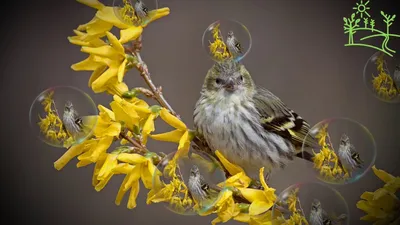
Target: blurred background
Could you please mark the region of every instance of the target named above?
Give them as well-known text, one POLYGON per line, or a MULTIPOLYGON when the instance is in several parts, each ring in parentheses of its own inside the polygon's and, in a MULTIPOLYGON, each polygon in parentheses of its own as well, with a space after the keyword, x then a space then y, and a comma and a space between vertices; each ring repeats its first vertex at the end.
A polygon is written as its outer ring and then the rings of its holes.
MULTIPOLYGON (((400 104, 385 103, 374 97, 366 87, 363 78, 363 69, 366 62, 376 51, 370 48, 354 47, 343 47, 349 38, 343 34, 343 17, 349 17, 358 1, 306 0, 219 0, 161 0, 158 5, 171 7, 171 14, 149 25, 144 31, 142 56, 147 63, 154 82, 163 87, 164 95, 188 126, 193 127, 192 115, 206 72, 214 64, 202 47, 202 34, 209 25, 219 19, 234 19, 244 24, 252 35, 252 48, 243 61, 256 83, 272 91, 312 125, 328 118, 337 117, 350 118, 366 126, 375 139, 377 148, 376 167, 398 176, 400 172, 399 163, 400 153, 399 124, 400 104)), ((161 204, 145 205, 146 191, 142 188, 136 210, 127 210, 125 200, 118 208, 114 201, 123 177, 118 175, 98 194, 91 185, 93 166, 77 169, 75 159, 60 172, 53 169, 53 163, 63 154, 64 150, 46 145, 34 136, 30 130, 28 111, 35 97, 46 88, 61 85, 74 86, 88 93, 96 104, 108 105, 112 97, 106 94, 95 94, 87 87, 90 72, 73 72, 69 66, 86 58, 79 48, 69 43, 67 37, 73 35, 73 29, 91 20, 96 10, 72 0, 40 1, 12 2, 8 7, 2 7, 1 64, 1 95, 4 101, 1 113, 3 131, 1 156, 2 194, 5 216, 11 218, 13 222, 66 225, 73 224, 123 225, 134 224, 209 224, 213 217, 180 216, 169 211, 161 204)), ((350 224, 368 224, 358 220, 363 214, 355 205, 363 191, 373 191, 382 185, 381 181, 370 171, 358 181, 347 185, 329 185, 339 191, 348 204, 351 219, 350 224)), ((315 174, 305 162, 298 160, 272 176, 269 185, 281 192, 292 184, 317 181, 315 174)), ((369 3, 371 17, 381 21, 380 9, 391 15, 399 11, 390 0, 376 0, 369 3)), ((176 146, 172 144, 150 141, 148 148, 154 151, 173 152, 176 146)), ((130 87, 145 86, 137 71, 132 71, 124 77, 130 87)), ((392 49, 400 51, 400 39, 393 39, 388 44, 392 49)), ((400 34, 399 22, 395 20, 391 28, 392 33, 400 34)), ((161 123, 156 127, 159 132, 165 131, 169 128, 161 123)))

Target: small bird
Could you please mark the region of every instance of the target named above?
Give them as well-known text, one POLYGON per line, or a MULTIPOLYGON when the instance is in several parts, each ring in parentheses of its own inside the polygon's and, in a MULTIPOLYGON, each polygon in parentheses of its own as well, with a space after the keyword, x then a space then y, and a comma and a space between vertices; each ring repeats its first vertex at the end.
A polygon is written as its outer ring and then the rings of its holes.
POLYGON ((139 19, 143 19, 148 16, 149 10, 141 0, 137 0, 135 4, 134 3, 134 8, 136 17, 138 17, 139 19))
POLYGON ((233 58, 237 58, 239 56, 243 53, 241 44, 240 43, 234 35, 233 31, 229 31, 227 35, 226 43, 228 50, 232 56, 233 58))
POLYGON ((323 209, 319 200, 318 199, 314 199, 311 205, 311 208, 309 218, 309 224, 312 225, 336 225, 341 224, 339 223, 347 218, 348 217, 344 214, 343 214, 338 217, 333 216, 329 216, 327 212, 323 209))
POLYGON ((248 176, 258 181, 260 168, 264 167, 267 174, 275 167, 283 168, 288 161, 293 160, 295 156, 304 158, 311 161, 312 155, 306 152, 302 154, 301 149, 306 135, 305 146, 317 146, 317 141, 310 135, 306 136, 310 128, 309 124, 296 113, 285 105, 282 101, 268 90, 255 86, 250 74, 244 66, 235 60, 229 60, 218 62, 208 71, 202 88, 201 95, 195 106, 194 113, 194 126, 200 136, 207 144, 212 151, 218 150, 231 162, 243 168, 248 176))
POLYGON ((393 80, 395 85, 397 89, 397 92, 400 93, 400 65, 396 65, 393 75, 393 80))
POLYGON ((200 207, 201 208, 211 204, 212 203, 217 199, 218 194, 218 190, 214 190, 218 187, 210 187, 210 185, 206 182, 204 178, 201 174, 199 169, 197 165, 193 165, 190 171, 190 174, 187 187, 191 195, 194 200, 200 207))
POLYGON ((74 107, 71 101, 67 101, 65 104, 62 122, 63 120, 63 125, 68 134, 76 141, 78 141, 82 139, 82 138, 86 138, 93 129, 97 120, 97 116, 88 116, 80 117, 78 113, 74 107))
POLYGON ((363 166, 363 162, 360 157, 359 153, 357 152, 355 148, 350 142, 350 138, 344 132, 341 137, 338 152, 338 156, 340 163, 344 168, 350 172, 355 169, 360 168, 363 166))

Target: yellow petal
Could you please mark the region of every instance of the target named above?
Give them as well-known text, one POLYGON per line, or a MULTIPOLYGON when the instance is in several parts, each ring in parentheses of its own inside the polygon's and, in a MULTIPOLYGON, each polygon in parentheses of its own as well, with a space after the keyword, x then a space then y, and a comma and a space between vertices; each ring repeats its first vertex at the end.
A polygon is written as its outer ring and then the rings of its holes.
POLYGON ((97 56, 104 57, 111 59, 116 59, 120 60, 121 59, 121 55, 117 50, 112 47, 108 45, 104 45, 106 46, 95 47, 91 47, 83 46, 81 49, 81 51, 89 54, 92 54, 97 56))
POLYGON ((375 200, 379 199, 385 195, 389 194, 388 193, 388 191, 387 190, 383 188, 380 188, 376 190, 373 194, 373 200, 375 200))
POLYGON ((99 21, 100 20, 96 17, 93 17, 90 21, 84 24, 79 25, 77 29, 77 31, 78 31, 82 32, 78 34, 81 38, 81 40, 85 40, 82 38, 89 36, 87 35, 91 36, 93 36, 86 33, 85 33, 81 31, 86 31, 89 25, 93 24, 99 21))
POLYGON ((269 188, 266 183, 265 181, 264 172, 264 167, 260 168, 259 174, 259 178, 262 185, 264 189, 265 190, 269 188))
POLYGON ((138 113, 142 113, 143 115, 143 116, 147 114, 150 114, 151 113, 151 109, 150 111, 148 104, 143 101, 141 101, 145 103, 145 105, 144 105, 140 102, 130 102, 134 105, 132 106, 138 113))
POLYGON ((118 72, 118 81, 121 82, 122 82, 126 71, 126 65, 128 61, 126 58, 125 59, 119 67, 118 72))
POLYGON ((113 170, 114 174, 127 174, 131 173, 131 172, 134 168, 136 166, 131 165, 127 163, 119 163, 113 170))
POLYGON ((98 108, 100 112, 101 117, 104 118, 109 118, 111 120, 115 121, 115 117, 114 112, 107 108, 102 105, 98 105, 98 108))
POLYGON ((118 82, 117 78, 111 78, 109 82, 108 83, 107 87, 107 91, 110 95, 115 96, 113 95, 122 96, 125 92, 129 91, 129 89, 125 82, 118 82))
POLYGON ((226 170, 232 175, 234 175, 241 172, 245 173, 243 169, 240 167, 236 165, 231 163, 217 150, 215 153, 218 158, 223 165, 226 170))
POLYGON ((118 68, 116 67, 110 67, 97 79, 92 83, 92 88, 95 93, 99 93, 104 91, 104 89, 103 89, 109 80, 114 77, 117 76, 118 68))
POLYGON ((95 187, 95 190, 98 192, 102 190, 108 183, 111 178, 112 178, 113 174, 114 173, 110 173, 109 175, 102 180, 99 181, 95 187))
POLYGON ((256 200, 252 202, 249 208, 249 215, 259 215, 265 212, 271 208, 273 206, 274 202, 265 202, 260 200, 256 200))
POLYGON ((179 143, 178 150, 175 154, 173 158, 175 160, 177 160, 179 158, 186 157, 189 151, 190 147, 190 143, 188 131, 186 131, 182 137, 179 143))
POLYGON ((90 46, 90 42, 80 40, 76 39, 75 39, 72 37, 68 37, 69 42, 72 44, 80 46, 90 46))
POLYGON ((146 167, 142 169, 141 174, 141 178, 144 185, 146 189, 152 189, 153 184, 153 175, 156 169, 156 166, 150 161, 152 160, 148 160, 146 167))
POLYGON ((361 216, 360 220, 365 221, 375 222, 377 219, 376 217, 370 215, 366 215, 362 217, 361 216))
POLYGON ((210 224, 215 225, 219 223, 222 223, 222 220, 218 217, 214 219, 210 222, 212 223, 210 224))
POLYGON ((179 142, 178 150, 180 149, 184 149, 188 143, 190 144, 191 139, 190 141, 189 131, 186 131, 182 136, 179 142))
POLYGON ((110 123, 103 122, 102 118, 101 120, 100 118, 99 121, 97 124, 97 125, 94 130, 94 135, 97 137, 103 137, 107 136, 114 137, 119 137, 119 136, 121 132, 121 124, 116 122, 110 123))
POLYGON ((150 19, 141 25, 144 27, 145 27, 150 23, 165 16, 169 15, 170 11, 171 10, 167 7, 163 7, 165 8, 162 8, 150 11, 148 16, 149 18, 150 19))
POLYGON ((107 66, 104 66, 97 68, 91 75, 89 79, 88 86, 91 87, 93 82, 100 77, 100 75, 104 73, 107 68, 107 66))
POLYGON ((77 2, 84 4, 90 7, 94 8, 98 10, 100 10, 105 7, 104 4, 103 4, 97 0, 77 0, 77 2))
POLYGON ((177 129, 182 130, 187 130, 187 128, 185 124, 180 120, 176 117, 171 114, 167 109, 163 108, 162 108, 160 112, 160 117, 167 123, 171 126, 177 129))
POLYGON ((142 164, 138 164, 134 166, 131 172, 129 173, 128 178, 129 176, 127 183, 125 183, 124 190, 129 190, 129 188, 131 188, 133 184, 139 180, 141 176, 141 172, 143 168, 142 164))
POLYGON ((185 132, 185 131, 178 130, 174 130, 169 132, 159 134, 151 135, 150 136, 151 138, 155 140, 162 141, 170 142, 179 143, 182 136, 185 132))
POLYGON ((356 203, 357 208, 358 208, 366 212, 366 213, 378 218, 384 218, 387 214, 382 210, 381 209, 372 207, 368 202, 364 201, 360 201, 356 203))
POLYGON ((122 61, 124 57, 123 56, 119 56, 116 58, 112 58, 104 57, 96 55, 95 54, 93 60, 109 67, 114 67, 119 68, 119 66, 122 61))
POLYGON ((108 155, 105 161, 103 166, 99 172, 98 177, 99 180, 102 180, 109 176, 112 172, 113 174, 113 170, 117 165, 117 155, 115 154, 108 154, 108 155))
POLYGON ((106 158, 107 158, 107 154, 105 153, 104 153, 100 155, 95 165, 93 174, 92 179, 92 186, 96 187, 95 186, 99 183, 99 179, 98 181, 97 177, 104 163, 106 158))
POLYGON ((106 152, 107 150, 111 145, 113 141, 113 137, 109 136, 108 136, 101 138, 97 144, 91 156, 91 160, 94 162, 96 162, 101 154, 106 152))
POLYGON ((137 154, 122 153, 118 155, 118 160, 120 160, 120 161, 132 164, 139 164, 147 162, 147 160, 144 156, 137 154))
POLYGON ((129 105, 129 103, 123 100, 119 100, 120 98, 121 97, 115 95, 114 97, 114 101, 110 103, 110 105, 115 114, 116 120, 117 121, 123 122, 128 129, 132 131, 134 128, 134 126, 137 126, 139 122, 139 117, 135 110, 129 105))
POLYGON ((119 42, 122 44, 124 44, 130 41, 135 40, 142 34, 143 29, 142 27, 138 27, 132 26, 127 29, 121 30, 120 33, 120 38, 119 42))
POLYGON ((360 198, 368 201, 372 201, 373 199, 373 197, 374 193, 370 192, 364 192, 360 197, 360 198))
POLYGON ((87 140, 79 144, 75 145, 70 148, 55 162, 54 163, 54 168, 58 170, 60 170, 71 160, 75 157, 79 155, 83 152, 87 151, 91 148, 96 144, 96 141, 94 140, 87 140))
POLYGON ((132 209, 136 207, 137 203, 136 205, 136 199, 139 193, 140 187, 139 182, 137 181, 133 183, 130 194, 127 206, 128 209, 132 209))
POLYGON ((115 200, 115 204, 119 206, 120 205, 122 200, 124 196, 127 191, 123 188, 128 180, 129 178, 127 174, 124 179, 120 187, 115 200))
POLYGON ((250 188, 238 188, 243 196, 243 197, 247 199, 248 201, 253 202, 257 200, 262 201, 269 201, 266 198, 263 190, 254 189, 250 188))
POLYGON ((77 163, 77 168, 79 168, 87 166, 93 163, 92 161, 88 160, 82 160, 77 163))
POLYGON ((372 167, 373 171, 377 177, 381 179, 383 182, 387 183, 392 180, 396 178, 395 177, 388 173, 383 170, 376 169, 375 165, 372 167))
POLYGON ((113 6, 112 8, 107 6, 98 11, 97 10, 96 17, 97 17, 102 20, 114 25, 115 26, 120 29, 125 29, 130 27, 129 25, 123 22, 118 18, 116 17, 113 6))
POLYGON ((147 142, 147 139, 148 135, 152 133, 155 130, 154 121, 156 117, 154 114, 150 114, 145 123, 142 130, 142 141, 145 146, 147 142))
POLYGON ((249 223, 250 221, 250 215, 246 213, 242 213, 238 214, 237 216, 235 216, 234 220, 244 223, 249 223))
MULTIPOLYGON (((137 98, 133 98, 129 101, 136 106, 143 108, 144 108, 148 109, 149 107, 149 106, 144 100, 137 98)), ((150 113, 150 109, 149 112, 147 113, 150 113)))
POLYGON ((250 185, 251 179, 242 172, 241 172, 229 177, 224 183, 223 181, 222 186, 231 187, 246 188, 250 185))
POLYGON ((104 36, 107 31, 111 30, 113 25, 107 22, 96 18, 94 23, 89 24, 86 26, 86 30, 88 35, 99 36, 101 37, 104 36))
POLYGON ((107 31, 106 34, 107 37, 113 49, 114 48, 119 54, 124 55, 125 51, 124 48, 118 40, 117 37, 110 32, 107 31))

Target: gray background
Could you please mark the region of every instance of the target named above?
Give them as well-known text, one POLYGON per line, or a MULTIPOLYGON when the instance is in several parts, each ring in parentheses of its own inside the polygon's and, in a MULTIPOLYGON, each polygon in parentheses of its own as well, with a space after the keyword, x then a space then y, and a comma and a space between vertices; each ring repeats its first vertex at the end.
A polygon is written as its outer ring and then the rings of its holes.
MULTIPOLYGON (((349 16, 356 1, 310 0, 263 1, 259 0, 222 0, 218 1, 204 0, 163 0, 160 5, 171 7, 171 15, 152 24, 145 30, 143 56, 149 67, 155 83, 163 86, 164 93, 170 103, 188 125, 192 127, 192 112, 205 75, 212 63, 202 48, 201 39, 203 32, 208 25, 220 18, 233 18, 246 25, 253 36, 253 47, 244 62, 256 83, 269 89, 312 124, 331 117, 345 117, 352 118, 367 126, 375 138, 378 149, 376 166, 396 175, 400 174, 397 164, 400 153, 399 131, 398 133, 400 105, 384 103, 373 97, 365 87, 362 73, 365 62, 376 51, 366 48, 342 46, 348 39, 343 33, 343 16, 349 16)), ((195 218, 176 215, 164 209, 162 205, 145 205, 146 193, 143 188, 138 200, 138 209, 126 210, 125 203, 118 208, 114 202, 122 177, 113 178, 106 188, 98 194, 91 185, 92 167, 76 169, 74 161, 60 172, 53 169, 53 163, 62 154, 64 150, 46 146, 29 131, 28 111, 33 100, 43 90, 56 85, 70 85, 75 86, 90 94, 96 103, 106 105, 112 98, 105 94, 95 95, 87 86, 89 72, 72 72, 70 65, 87 57, 67 41, 67 36, 73 35, 73 29, 91 19, 96 11, 74 1, 56 1, 33 1, 4 7, 2 25, 4 34, 0 43, 2 52, 1 67, 1 95, 4 101, 2 109, 3 140, 1 172, 3 178, 3 203, 12 221, 39 224, 97 224, 101 225, 116 224, 208 224, 212 217, 195 218)), ((381 184, 371 171, 356 183, 344 186, 335 186, 348 202, 353 224, 363 224, 357 219, 363 214, 354 206, 362 192, 378 188, 381 184)), ((271 185, 277 188, 278 193, 293 183, 315 180, 313 172, 302 162, 297 160, 283 172, 278 173, 271 180, 271 185)), ((391 1, 374 0, 370 5, 372 16, 378 19, 380 10, 393 14, 396 10, 391 1)), ((144 85, 137 72, 132 71, 125 78, 131 87, 144 85)), ((149 148, 156 151, 172 152, 175 146, 163 143, 150 143, 149 148)), ((399 40, 392 40, 390 46, 400 52, 399 40)), ((395 21, 392 30, 396 33, 400 33, 399 21, 395 21)), ((159 131, 165 131, 167 127, 161 124, 159 131)))

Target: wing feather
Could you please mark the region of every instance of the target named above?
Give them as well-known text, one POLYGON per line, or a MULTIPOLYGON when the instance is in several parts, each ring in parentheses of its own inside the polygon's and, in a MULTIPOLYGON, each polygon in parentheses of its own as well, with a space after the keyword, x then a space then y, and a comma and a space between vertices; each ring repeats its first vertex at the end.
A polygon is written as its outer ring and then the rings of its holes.
POLYGON ((256 89, 257 94, 254 95, 254 99, 256 107, 258 111, 261 116, 261 122, 265 130, 275 133, 291 141, 295 147, 301 147, 306 136, 307 136, 307 139, 305 143, 307 147, 311 146, 316 145, 317 142, 310 135, 308 136, 307 135, 310 129, 310 125, 301 117, 296 113, 285 105, 280 99, 269 91, 258 87, 256 89))

